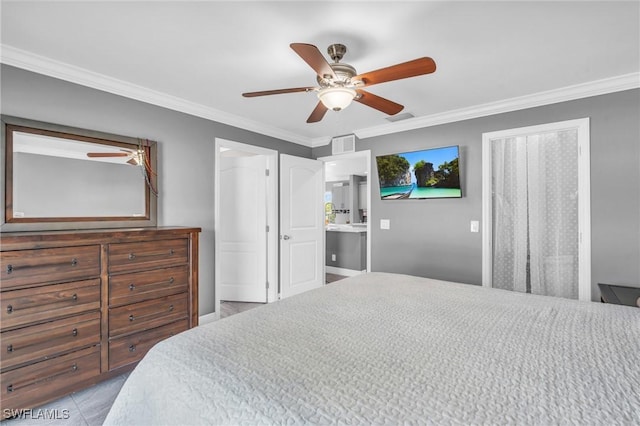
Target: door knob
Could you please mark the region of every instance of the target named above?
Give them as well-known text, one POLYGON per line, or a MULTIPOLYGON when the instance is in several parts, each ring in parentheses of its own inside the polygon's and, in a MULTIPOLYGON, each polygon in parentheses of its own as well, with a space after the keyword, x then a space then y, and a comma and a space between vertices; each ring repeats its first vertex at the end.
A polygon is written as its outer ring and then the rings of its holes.
POLYGON ((288 240, 292 238, 288 235, 283 235, 283 240, 288 240))

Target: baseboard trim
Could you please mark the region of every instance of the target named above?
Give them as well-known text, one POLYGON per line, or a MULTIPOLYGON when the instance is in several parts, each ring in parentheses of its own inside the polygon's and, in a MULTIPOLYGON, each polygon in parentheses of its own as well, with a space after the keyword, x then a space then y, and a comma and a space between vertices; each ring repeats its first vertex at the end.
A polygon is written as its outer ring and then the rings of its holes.
POLYGON ((211 313, 200 316, 199 317, 199 325, 202 325, 213 322, 219 319, 219 318, 216 312, 211 313))
POLYGON ((365 270, 361 271, 348 269, 344 268, 334 267, 330 266, 326 266, 325 269, 326 272, 329 273, 346 276, 355 276, 363 273, 367 271, 365 270))

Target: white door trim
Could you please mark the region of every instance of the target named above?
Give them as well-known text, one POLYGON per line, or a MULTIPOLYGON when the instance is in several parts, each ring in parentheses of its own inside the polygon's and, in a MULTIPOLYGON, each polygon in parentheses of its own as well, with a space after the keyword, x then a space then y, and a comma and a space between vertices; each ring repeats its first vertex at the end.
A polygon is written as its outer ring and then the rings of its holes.
POLYGON ((579 251, 579 301, 591 301, 591 266, 590 173, 590 123, 589 118, 578 119, 485 133, 482 136, 482 215, 482 285, 486 287, 492 287, 492 182, 491 141, 496 139, 537 134, 544 132, 550 132, 571 129, 578 129, 578 147, 579 151, 578 166, 578 197, 580 246, 579 251))
POLYGON ((335 161, 343 159, 356 158, 362 157, 366 159, 367 185, 367 194, 366 192, 368 213, 367 216, 367 238, 366 247, 367 251, 366 262, 366 271, 371 273, 371 257, 372 253, 371 246, 371 218, 373 217, 372 210, 371 190, 372 186, 371 161, 371 150, 363 150, 350 153, 316 158, 326 163, 326 162, 335 161))
POLYGON ((220 279, 220 268, 218 262, 220 258, 219 251, 220 244, 218 231, 220 227, 220 202, 219 198, 220 192, 220 153, 222 148, 238 150, 266 156, 269 173, 267 181, 267 224, 269 228, 267 239, 267 265, 268 271, 267 275, 269 286, 267 293, 267 303, 277 300, 279 252, 278 231, 278 151, 215 137, 214 190, 215 195, 214 218, 214 231, 215 281, 214 285, 215 301, 215 311, 216 319, 220 318, 220 294, 218 286, 220 279))

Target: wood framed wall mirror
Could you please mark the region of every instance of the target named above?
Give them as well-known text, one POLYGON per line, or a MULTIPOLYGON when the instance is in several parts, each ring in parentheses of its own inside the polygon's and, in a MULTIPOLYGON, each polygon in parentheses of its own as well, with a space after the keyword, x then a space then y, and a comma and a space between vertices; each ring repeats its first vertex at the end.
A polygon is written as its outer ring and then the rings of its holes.
POLYGON ((0 232, 109 228, 126 227, 149 227, 157 225, 157 146, 156 142, 2 115, 2 162, 4 182, 2 189, 2 220, 0 232))

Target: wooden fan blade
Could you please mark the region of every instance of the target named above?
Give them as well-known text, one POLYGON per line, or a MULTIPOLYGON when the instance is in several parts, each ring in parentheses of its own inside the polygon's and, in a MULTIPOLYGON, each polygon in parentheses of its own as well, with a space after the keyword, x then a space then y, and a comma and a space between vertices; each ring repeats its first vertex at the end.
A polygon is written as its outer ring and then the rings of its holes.
POLYGON ((356 92, 361 96, 354 98, 356 101, 390 115, 394 115, 401 111, 405 106, 396 103, 387 99, 363 90, 357 88, 356 92))
POLYGON ((131 165, 137 166, 138 164, 137 160, 136 159, 132 157, 132 158, 127 161, 126 163, 130 164, 131 165))
POLYGON ((126 157, 132 154, 130 153, 123 152, 113 153, 93 153, 89 152, 91 153, 87 153, 87 156, 91 158, 106 157, 126 157))
POLYGON ((426 57, 417 59, 358 75, 352 78, 352 80, 360 80, 367 86, 375 84, 407 78, 432 73, 436 70, 436 65, 432 58, 426 57))
POLYGON ((289 93, 302 92, 306 92, 315 89, 315 87, 301 87, 297 88, 282 89, 263 91, 243 93, 242 96, 245 97, 255 97, 269 95, 289 93))
POLYGON ((308 123, 312 123, 321 121, 326 113, 328 109, 327 108, 322 102, 318 102, 318 103, 306 122, 308 123))
POLYGON ((329 64, 317 47, 311 44, 299 43, 293 43, 289 46, 322 78, 330 77, 337 80, 337 77, 329 64))

